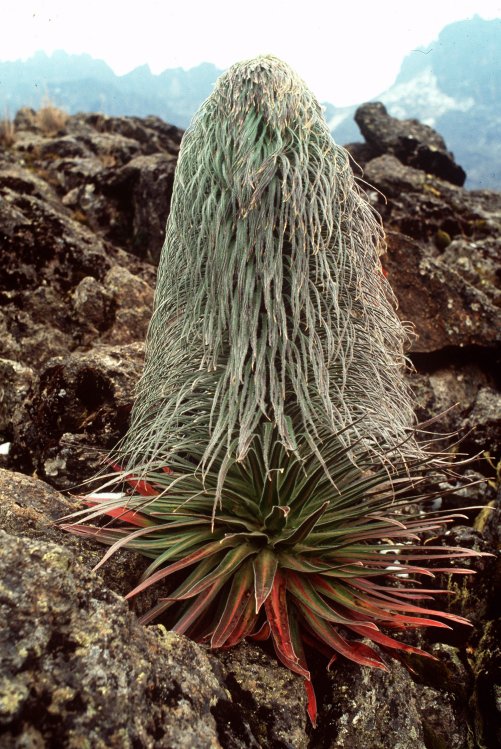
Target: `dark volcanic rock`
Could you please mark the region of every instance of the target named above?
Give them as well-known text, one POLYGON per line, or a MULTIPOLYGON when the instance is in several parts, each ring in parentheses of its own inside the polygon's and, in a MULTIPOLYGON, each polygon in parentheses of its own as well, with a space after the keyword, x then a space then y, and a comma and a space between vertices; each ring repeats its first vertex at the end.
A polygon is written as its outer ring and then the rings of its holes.
POLYGON ((0 562, 2 584, 0 592, 0 623, 2 647, 0 658, 0 725, 1 745, 7 749, 29 746, 88 747, 126 749, 137 747, 188 749, 220 747, 216 721, 211 711, 218 701, 227 699, 227 695, 217 680, 205 652, 185 638, 168 632, 161 626, 146 628, 139 625, 124 603, 76 561, 68 550, 49 542, 10 536, 2 532, 0 562))
POLYGON ((149 259, 157 257, 161 247, 170 197, 173 171, 182 132, 154 118, 108 118, 95 115, 66 118, 63 131, 55 135, 47 132, 33 113, 26 111, 17 118, 16 140, 11 149, 0 154, 0 244, 2 255, 0 275, 0 357, 39 366, 52 357, 80 347, 87 347, 107 332, 109 341, 125 340, 117 332, 116 324, 122 302, 126 308, 127 342, 144 339, 146 308, 152 302, 155 268, 131 255, 130 251, 149 259), (138 315, 117 284, 117 269, 130 273, 136 280, 150 286, 149 292, 136 290, 132 302, 141 297, 138 315), (105 289, 102 283, 110 270, 115 271, 114 290, 105 289))
POLYGON ((22 404, 30 388, 33 384, 35 378, 35 374, 31 368, 24 366, 20 363, 12 360, 4 359, 0 359, 0 441, 7 441, 7 438, 12 436, 15 415, 22 404))
MULTIPOLYGON (((235 748, 273 746, 307 747, 305 696, 302 681, 255 646, 245 644, 229 652, 208 657, 202 648, 157 626, 142 628, 125 605, 111 590, 124 594, 136 584, 147 563, 140 555, 120 550, 93 575, 89 572, 102 556, 103 548, 92 541, 68 534, 53 523, 79 507, 76 499, 67 498, 43 482, 16 473, 0 470, 0 527, 9 533, 1 531, 0 568, 0 607, 5 630, 0 633, 4 646, 0 660, 0 744, 17 748, 40 734, 47 745, 72 746, 65 734, 85 737, 91 746, 206 747, 235 748), (130 702, 111 719, 107 700, 130 702)), ((135 607, 140 614, 156 602, 150 594, 142 594, 135 607)))
POLYGON ((490 236, 496 242, 498 229, 501 219, 501 201, 499 194, 486 191, 480 191, 471 193, 415 168, 404 165, 393 155, 385 154, 369 161, 364 168, 364 178, 370 185, 374 185, 380 192, 371 194, 371 199, 383 218, 386 228, 399 231, 437 250, 444 250, 453 240, 469 238, 470 245, 479 240, 479 246, 483 248, 483 242, 490 236))
MULTIPOLYGON (((233 702, 232 707, 245 729, 241 743, 231 743, 231 749, 269 747, 294 747, 294 749, 305 749, 310 745, 307 734, 306 695, 302 681, 289 671, 282 668, 275 659, 269 656, 256 646, 249 643, 244 643, 237 647, 217 654, 217 660, 224 676, 225 683, 232 696, 233 702)), ((230 711, 227 715, 228 720, 232 720, 230 711)))
POLYGON ((499 618, 495 621, 489 622, 485 628, 481 639, 473 655, 473 669, 475 681, 472 704, 475 715, 475 727, 479 745, 494 749, 501 744, 501 619, 499 618))
POLYGON ((381 154, 386 153, 395 155, 400 162, 437 176, 453 184, 462 186, 467 178, 463 169, 455 163, 453 155, 447 151, 444 140, 430 127, 415 120, 399 120, 390 116, 381 102, 363 104, 356 110, 355 120, 368 144, 381 154))
POLYGON ((454 749, 466 749, 467 726, 461 715, 456 712, 454 694, 414 683, 406 669, 395 662, 390 663, 388 673, 375 669, 361 669, 348 662, 338 663, 333 666, 329 676, 329 687, 326 691, 327 698, 321 716, 323 734, 315 745, 324 749, 415 749, 428 749, 433 746, 454 749))
POLYGON ((0 242, 2 250, 2 262, 0 270, 0 356, 39 367, 54 355, 61 355, 81 345, 87 345, 103 332, 114 327, 117 301, 105 291, 100 291, 99 309, 92 310, 92 315, 99 315, 98 326, 89 325, 92 321, 84 307, 81 283, 99 288, 114 263, 137 270, 137 260, 130 265, 127 254, 108 246, 92 232, 73 219, 63 207, 57 210, 45 199, 0 187, 0 242))
POLYGON ((45 478, 58 488, 73 489, 100 470, 103 458, 125 432, 136 386, 142 367, 144 351, 143 343, 124 346, 98 346, 89 351, 51 360, 43 370, 18 419, 11 460, 13 467, 31 471, 36 470, 39 476, 45 478))
MULTIPOLYGON (((115 203, 115 219, 111 225, 110 218, 100 211, 94 212, 91 200, 86 207, 86 214, 92 224, 97 217, 97 228, 102 229, 110 224, 110 230, 106 232, 109 239, 141 257, 158 263, 165 233, 165 227, 170 205, 176 159, 173 155, 161 153, 136 157, 119 170, 107 170, 98 181, 98 188, 107 199, 108 211, 115 203)), ((100 199, 99 206, 103 205, 100 199)))
MULTIPOLYGON (((59 523, 68 515, 82 509, 83 505, 78 497, 63 495, 44 482, 15 472, 0 469, 0 528, 11 535, 29 538, 39 541, 49 541, 65 547, 73 553, 77 561, 90 572, 101 560, 107 548, 92 540, 80 537, 63 530, 59 523)), ((118 550, 109 560, 94 573, 106 587, 120 595, 125 595, 136 586, 147 565, 146 557, 131 551, 118 550)), ((133 599, 132 609, 140 616, 156 604, 160 592, 158 588, 154 591, 148 590, 133 599)), ((166 595, 169 588, 164 588, 166 595)))
POLYGON ((486 287, 473 286, 458 272, 440 257, 435 257, 430 253, 424 252, 420 244, 402 235, 389 233, 387 253, 382 260, 392 286, 399 300, 399 313, 404 320, 411 320, 415 326, 417 337, 412 347, 413 352, 429 352, 453 346, 462 347, 472 345, 491 347, 499 345, 501 333, 501 311, 493 302, 486 287))

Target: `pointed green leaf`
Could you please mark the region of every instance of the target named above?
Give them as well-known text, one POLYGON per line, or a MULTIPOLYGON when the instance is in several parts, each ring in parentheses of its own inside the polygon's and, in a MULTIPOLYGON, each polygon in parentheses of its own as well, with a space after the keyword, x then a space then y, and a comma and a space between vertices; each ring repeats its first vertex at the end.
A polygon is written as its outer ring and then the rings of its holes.
POLYGON ((237 644, 242 640, 250 635, 254 629, 258 618, 255 612, 255 606, 253 598, 251 596, 247 602, 246 608, 236 626, 226 641, 224 647, 227 648, 231 647, 237 644))
POLYGON ((289 547, 300 543, 306 539, 318 521, 326 511, 329 505, 329 501, 326 501, 315 511, 303 520, 296 530, 295 530, 278 541, 276 545, 276 548, 289 547))
MULTIPOLYGON (((290 616, 290 625, 291 639, 294 651, 298 658, 301 665, 307 672, 308 668, 300 631, 296 616, 290 616)), ((317 705, 315 692, 311 680, 305 678, 304 683, 307 696, 307 712, 313 727, 316 727, 317 713, 317 705)))
POLYGON ((269 548, 264 548, 253 561, 254 575, 256 613, 258 614, 263 604, 271 592, 277 568, 278 562, 275 554, 269 548))
POLYGON ((267 533, 279 532, 286 527, 287 520, 290 510, 289 506, 282 506, 274 505, 269 513, 265 518, 264 525, 267 533))
POLYGON ((211 639, 211 648, 217 648, 222 647, 235 629, 246 607, 247 603, 253 592, 253 570, 251 564, 245 564, 235 573, 225 607, 211 639))
MULTIPOLYGON (((351 624, 352 620, 342 615, 329 606, 322 598, 305 576, 301 576, 291 571, 287 576, 287 588, 291 594, 318 616, 328 621, 344 625, 351 624)), ((367 628, 372 628, 376 629, 376 625, 370 622, 364 622, 367 628)))
POLYGON ((205 558, 214 554, 218 554, 230 545, 229 543, 224 540, 208 544, 195 552, 170 565, 166 568, 160 570, 142 582, 126 595, 125 598, 128 599, 136 595, 152 585, 177 571, 193 564, 205 558))
POLYGON ((369 639, 378 644, 387 648, 401 650, 406 652, 415 654, 435 660, 439 660, 436 657, 418 647, 414 647, 383 634, 380 630, 376 630, 370 629, 361 624, 352 623, 347 626, 361 636, 369 639))
POLYGON ((219 565, 198 582, 189 588, 184 594, 176 596, 178 600, 189 598, 199 594, 205 589, 210 586, 218 579, 222 577, 226 578, 237 570, 242 561, 251 555, 256 554, 256 548, 248 544, 228 550, 219 565))
POLYGON ((213 585, 205 589, 188 608, 179 620, 172 626, 172 630, 182 635, 200 618, 217 595, 225 583, 225 578, 220 578, 213 583, 213 585))

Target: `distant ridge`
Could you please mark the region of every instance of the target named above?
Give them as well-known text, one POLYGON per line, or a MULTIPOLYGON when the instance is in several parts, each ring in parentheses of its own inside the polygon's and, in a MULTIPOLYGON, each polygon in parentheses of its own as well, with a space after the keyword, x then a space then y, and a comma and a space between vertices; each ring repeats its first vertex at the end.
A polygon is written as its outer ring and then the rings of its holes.
MULTIPOLYGON (((415 118, 433 127, 444 137, 448 147, 467 172, 467 188, 501 189, 501 18, 488 21, 475 17, 445 27, 437 39, 422 50, 415 50, 404 59, 395 83, 373 100, 383 101, 391 115, 400 118, 415 118)), ((186 128, 196 110, 210 93, 215 81, 223 71, 211 63, 203 63, 189 70, 175 68, 154 75, 146 64, 118 77, 107 64, 86 54, 72 56, 60 50, 50 55, 39 52, 26 61, 0 62, 0 116, 13 115, 22 106, 38 108, 45 97, 72 115, 80 111, 100 112, 112 115, 156 115, 180 128, 186 128)), ((336 141, 342 144, 361 139, 353 118, 356 107, 338 108, 326 102, 326 116, 336 141)))
POLYGON ((145 116, 154 114, 175 125, 185 128, 202 101, 209 95, 216 80, 223 71, 210 63, 203 63, 189 70, 178 68, 166 70, 159 74, 153 74, 147 65, 140 66, 127 74, 118 77, 103 60, 97 60, 86 54, 70 55, 63 51, 58 51, 49 56, 43 52, 38 52, 26 61, 0 62, 0 114, 7 112, 12 115, 21 107, 26 106, 37 109, 47 97, 57 106, 62 108, 72 115, 80 111, 99 112, 111 115, 128 115, 145 116))

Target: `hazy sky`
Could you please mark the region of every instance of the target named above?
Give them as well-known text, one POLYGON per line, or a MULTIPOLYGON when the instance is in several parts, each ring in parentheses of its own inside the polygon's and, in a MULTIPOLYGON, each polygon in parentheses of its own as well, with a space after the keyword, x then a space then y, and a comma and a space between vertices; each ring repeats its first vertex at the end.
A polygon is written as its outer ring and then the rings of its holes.
POLYGON ((287 0, 191 0, 187 2, 163 0, 137 0, 133 3, 111 0, 50 0, 34 2, 27 0, 5 0, 0 7, 0 60, 24 59, 40 49, 50 52, 60 48, 72 53, 87 53, 104 60, 120 75, 146 62, 155 73, 171 67, 191 67, 206 60, 224 68, 236 61, 262 53, 273 53, 290 63, 320 98, 339 106, 356 103, 376 96, 393 83, 403 58, 420 46, 430 48, 444 25, 477 14, 486 19, 501 18, 501 0, 367 0, 361 3, 354 0, 287 0))

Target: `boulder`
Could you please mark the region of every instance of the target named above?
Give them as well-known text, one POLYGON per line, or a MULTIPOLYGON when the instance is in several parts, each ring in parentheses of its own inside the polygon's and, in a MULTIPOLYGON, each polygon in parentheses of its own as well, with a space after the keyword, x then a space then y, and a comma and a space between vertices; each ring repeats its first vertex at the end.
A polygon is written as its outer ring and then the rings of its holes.
POLYGON ((219 701, 229 699, 216 677, 206 653, 188 639, 168 632, 161 626, 143 628, 123 601, 83 567, 68 550, 51 542, 12 536, 0 531, 0 611, 0 623, 2 647, 0 658, 0 733, 2 746, 8 749, 24 746, 52 746, 130 749, 136 747, 186 749, 219 749, 218 727, 212 711, 219 701))
POLYGON ((399 303, 399 314, 402 319, 411 321, 415 327, 417 336, 412 345, 412 352, 431 352, 451 347, 479 346, 496 348, 500 343, 501 311, 495 304, 489 291, 488 284, 473 286, 450 264, 426 251, 419 243, 401 234, 388 232, 387 254, 382 257, 384 267, 399 303))
POLYGON ((447 151, 443 138, 430 127, 415 120, 399 120, 389 115, 384 105, 378 101, 364 104, 358 108, 355 114, 355 120, 365 140, 376 152, 394 155, 401 163, 435 175, 455 185, 462 186, 466 178, 466 174, 462 168, 455 163, 453 155, 447 151))
MULTIPOLYGON (((116 216, 120 218, 115 221, 107 235, 109 239, 144 259, 158 263, 165 233, 165 226, 170 206, 176 160, 172 154, 156 153, 158 154, 136 156, 120 169, 109 169, 98 178, 97 183, 98 191, 106 197, 108 205, 115 206, 116 216)), ((100 229, 104 217, 98 217, 98 225, 100 229)), ((87 206, 87 215, 91 217, 91 212, 87 206)))
POLYGON ((388 673, 375 669, 362 669, 350 663, 340 663, 333 666, 329 675, 328 698, 324 704, 322 720, 323 734, 317 745, 332 749, 428 749, 432 746, 454 749, 467 749, 467 724, 457 710, 453 693, 442 689, 448 685, 441 684, 442 690, 415 683, 405 668, 395 662, 390 663, 388 673))
POLYGON ((69 356, 52 359, 42 370, 38 381, 19 414, 10 458, 12 467, 30 472, 36 469, 37 475, 48 480, 57 488, 71 490, 103 469, 103 459, 123 435, 126 429, 135 389, 143 365, 144 345, 139 343, 126 346, 98 345, 88 352, 75 353, 69 356))
MULTIPOLYGON (((219 652, 213 656, 222 672, 225 684, 231 692, 233 698, 232 711, 237 711, 240 719, 247 728, 246 736, 242 736, 241 743, 228 745, 237 749, 267 747, 294 747, 294 749, 306 749, 311 746, 307 732, 306 695, 302 681, 279 664, 274 656, 270 656, 254 644, 245 642, 235 648, 219 652)), ((230 725, 234 718, 230 711, 226 716, 230 725)))

